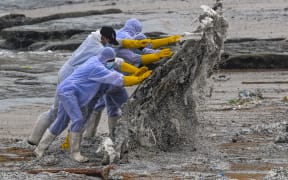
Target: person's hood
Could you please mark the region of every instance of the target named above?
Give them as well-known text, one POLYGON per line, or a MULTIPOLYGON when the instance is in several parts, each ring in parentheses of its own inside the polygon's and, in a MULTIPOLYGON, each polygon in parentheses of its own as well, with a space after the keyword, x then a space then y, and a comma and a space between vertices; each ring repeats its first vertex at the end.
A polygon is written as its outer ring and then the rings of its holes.
POLYGON ((116 54, 113 48, 109 47, 104 47, 98 56, 99 61, 103 64, 105 64, 108 62, 106 61, 113 60, 114 60, 116 56, 116 54))
POLYGON ((123 28, 121 28, 121 30, 126 32, 132 37, 133 37, 138 34, 142 31, 142 25, 140 21, 134 18, 127 20, 123 28))
POLYGON ((147 36, 145 34, 141 33, 137 34, 134 38, 136 40, 142 40, 147 38, 147 36))

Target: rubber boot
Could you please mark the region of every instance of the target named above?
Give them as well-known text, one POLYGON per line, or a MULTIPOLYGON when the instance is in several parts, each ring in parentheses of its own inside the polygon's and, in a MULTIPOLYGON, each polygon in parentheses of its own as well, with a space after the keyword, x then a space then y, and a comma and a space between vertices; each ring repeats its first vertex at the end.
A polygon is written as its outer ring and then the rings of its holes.
POLYGON ((120 119, 120 116, 116 116, 112 117, 108 117, 108 121, 109 135, 112 139, 113 138, 115 137, 115 133, 114 135, 115 128, 117 124, 118 119, 120 119))
POLYGON ((47 129, 44 134, 40 142, 39 143, 39 144, 33 152, 36 157, 38 157, 38 158, 43 156, 44 152, 50 145, 54 140, 56 137, 57 136, 53 134, 48 130, 50 129, 47 129))
POLYGON ((81 155, 80 150, 80 145, 82 137, 82 134, 77 132, 71 132, 69 133, 70 137, 70 147, 71 153, 70 157, 74 160, 78 162, 87 162, 89 159, 86 157, 81 155))
POLYGON ((86 129, 84 133, 84 137, 94 137, 97 131, 97 128, 99 124, 101 117, 102 111, 93 111, 88 121, 86 129))
POLYGON ((50 125, 52 124, 53 120, 49 115, 49 111, 43 113, 39 116, 38 117, 36 123, 33 128, 33 130, 27 141, 30 145, 38 145, 38 144, 42 137, 45 132, 50 125))

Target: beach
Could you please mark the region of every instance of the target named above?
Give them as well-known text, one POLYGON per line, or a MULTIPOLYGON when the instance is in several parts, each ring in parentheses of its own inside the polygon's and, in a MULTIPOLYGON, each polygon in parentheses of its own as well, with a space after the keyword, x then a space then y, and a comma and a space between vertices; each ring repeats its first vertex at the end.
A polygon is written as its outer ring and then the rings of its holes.
MULTIPOLYGON (((211 179, 220 178, 224 176, 231 179, 262 179, 266 176, 272 177, 272 170, 281 168, 287 171, 288 165, 287 154, 288 146, 286 141, 280 144, 275 143, 275 139, 282 133, 287 125, 288 104, 283 99, 288 94, 288 83, 284 83, 288 77, 288 69, 248 69, 244 70, 234 69, 232 70, 217 70, 211 78, 214 87, 211 98, 207 100, 206 108, 203 113, 205 120, 201 123, 206 133, 198 138, 203 141, 203 145, 196 150, 183 150, 183 152, 149 152, 145 154, 132 153, 132 158, 128 164, 116 165, 114 170, 110 171, 110 179, 202 179, 211 179), (231 100, 236 99, 242 90, 248 90, 252 92, 260 90, 264 99, 242 104, 231 104, 231 100), (247 82, 268 82, 279 81, 276 83, 242 83, 247 82), (229 78, 224 81, 218 79, 221 75, 229 78)), ((31 151, 35 148, 27 144, 26 141, 38 116, 52 105, 57 81, 57 72, 73 51, 26 51, 1 49, 0 70, 1 74, 0 124, 0 137, 1 142, 0 165, 3 170, 0 174, 4 179, 38 179, 61 178, 82 179, 95 179, 84 175, 63 174, 58 175, 48 174, 33 175, 25 173, 27 169, 43 167, 82 167, 93 166, 103 168, 96 157, 87 164, 70 164, 71 160, 64 163, 59 161, 68 159, 68 152, 61 152, 59 145, 67 133, 63 133, 49 151, 49 156, 41 162, 35 162, 30 153, 27 161, 6 161, 3 155, 8 154, 5 150, 11 148, 11 144, 17 148, 31 151), (58 159, 55 166, 49 164, 53 152, 58 159)), ((110 9, 119 9, 123 12, 116 14, 104 14, 87 18, 85 23, 89 24, 90 20, 101 18, 94 26, 105 25, 117 25, 122 24, 129 18, 137 18, 143 22, 143 33, 160 32, 167 35, 180 34, 186 32, 193 32, 199 26, 198 17, 203 10, 199 7, 203 4, 212 6, 215 2, 211 0, 195 1, 191 0, 175 1, 170 0, 152 1, 113 0, 99 1, 88 1, 46 2, 24 0, 17 3, 5 0, 0 11, 1 14, 17 13, 33 18, 62 13, 110 9)), ((224 11, 223 16, 227 19, 229 26, 227 39, 280 39, 287 44, 288 14, 288 0, 223 0, 224 11)), ((106 110, 104 111, 97 132, 97 137, 108 133, 107 118, 106 110)), ((97 147, 97 143, 88 149, 89 141, 85 141, 83 146, 87 148, 83 152, 89 154, 89 150, 94 152, 97 147)), ((130 95, 134 91, 136 86, 127 88, 130 95)), ((287 47, 283 46, 283 55, 288 53, 287 47)), ((62 19, 62 22, 69 23, 70 19, 62 19)), ((61 22, 50 23, 55 26, 61 22)), ((275 53, 271 47, 269 53, 275 53)), ((81 22, 75 18, 73 22, 81 22)), ((24 155, 16 154, 19 158, 24 155)), ((12 157, 13 152, 9 152, 12 157)))

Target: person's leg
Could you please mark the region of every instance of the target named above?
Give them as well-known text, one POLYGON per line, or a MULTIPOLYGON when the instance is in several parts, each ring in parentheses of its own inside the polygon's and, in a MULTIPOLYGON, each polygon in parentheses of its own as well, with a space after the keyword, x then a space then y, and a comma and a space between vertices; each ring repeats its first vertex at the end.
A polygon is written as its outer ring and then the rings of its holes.
POLYGON ((50 128, 46 130, 38 145, 34 151, 34 154, 38 157, 42 157, 45 151, 59 134, 68 126, 69 119, 67 114, 64 109, 61 102, 60 101, 59 108, 57 115, 57 118, 50 127, 50 128))
MULTIPOLYGON (((97 102, 95 106, 88 119, 87 126, 84 133, 84 137, 91 137, 95 136, 96 132, 97 132, 97 128, 99 124, 101 118, 102 112, 105 107, 105 103, 103 95, 97 102)), ((90 103, 93 104, 93 103, 94 102, 90 103)))
POLYGON ((109 133, 112 138, 115 137, 114 131, 117 124, 118 119, 120 119, 121 115, 121 109, 120 109, 125 102, 127 102, 128 98, 128 94, 125 88, 123 87, 119 88, 117 88, 113 90, 106 94, 105 102, 106 102, 107 107, 108 121, 109 133))
POLYGON ((97 132, 97 128, 99 124, 101 118, 102 112, 104 109, 106 105, 105 104, 105 99, 104 101, 105 96, 105 92, 109 90, 114 88, 115 87, 107 84, 102 84, 101 87, 97 93, 94 97, 88 104, 88 115, 86 118, 88 121, 88 123, 86 123, 85 128, 84 137, 91 137, 95 136, 96 132, 97 132))
POLYGON ((27 141, 29 144, 34 145, 38 145, 38 144, 47 128, 53 123, 57 116, 58 106, 58 98, 56 95, 54 98, 54 103, 50 108, 49 110, 39 115, 35 124, 34 125, 32 132, 29 137, 27 141))
POLYGON ((76 96, 72 94, 66 94, 62 96, 60 96, 60 99, 63 104, 63 106, 71 121, 69 136, 70 149, 71 153, 71 158, 78 162, 84 162, 89 161, 87 157, 81 155, 80 151, 80 147, 82 136, 83 129, 84 125, 84 119, 82 114, 80 105, 78 104, 78 100, 76 96))
POLYGON ((53 142, 56 137, 56 135, 52 134, 49 130, 48 128, 45 132, 38 145, 33 152, 36 157, 42 157, 46 149, 48 149, 48 148, 52 142, 53 142))
MULTIPOLYGON (((47 128, 54 122, 57 116, 59 101, 57 94, 56 92, 54 99, 54 102, 52 106, 51 106, 49 110, 39 115, 35 124, 33 128, 32 132, 27 141, 29 144, 34 145, 38 145, 39 142, 47 128)), ((67 77, 74 71, 74 67, 69 64, 70 63, 65 63, 61 68, 58 74, 58 84, 67 77)))

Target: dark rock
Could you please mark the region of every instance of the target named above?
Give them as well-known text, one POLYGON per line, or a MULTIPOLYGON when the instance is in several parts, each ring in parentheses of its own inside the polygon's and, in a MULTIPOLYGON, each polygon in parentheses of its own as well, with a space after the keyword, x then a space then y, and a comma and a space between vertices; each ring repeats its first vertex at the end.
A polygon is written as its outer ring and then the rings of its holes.
POLYGON ((25 26, 23 27, 16 27, 5 29, 1 32, 1 36, 6 38, 5 47, 8 49, 24 49, 31 45, 32 44, 39 41, 52 40, 63 40, 67 39, 76 34, 78 34, 86 31, 82 30, 80 30, 74 29, 76 30, 70 29, 64 30, 56 29, 58 30, 43 29, 39 28, 38 30, 25 30, 25 26))
POLYGON ((27 23, 32 18, 27 18, 25 15, 21 14, 9 14, 7 15, 1 16, 0 19, 0 30, 2 30, 2 29, 14 26, 23 25, 27 23))
MULTIPOLYGON (((0 47, 7 49, 18 49, 27 50, 29 46, 40 41, 47 41, 60 40, 62 41, 68 39, 73 35, 85 32, 90 32, 101 26, 100 24, 94 24, 84 25, 88 20, 85 19, 86 16, 106 14, 117 13, 121 13, 122 11, 118 9, 106 9, 108 10, 98 11, 75 12, 59 14, 55 14, 48 16, 33 19, 27 18, 23 15, 16 15, 4 16, 2 19, 3 23, 1 23, 2 26, 1 37, 5 39, 5 43, 1 43, 0 47), (83 17, 82 21, 77 23, 78 27, 77 27, 70 21, 64 22, 60 19, 69 18, 74 18, 76 17, 83 17), (11 26, 16 26, 12 28, 11 26), (51 21, 55 20, 56 22, 51 21), (37 24, 33 25, 30 24, 37 24), (9 27, 11 28, 5 28, 9 27)), ((73 49, 79 45, 73 42, 71 45, 63 45, 66 46, 71 46, 67 49, 73 49)), ((56 47, 51 49, 57 49, 56 47)), ((39 44, 36 46, 39 47, 39 44)))
POLYGON ((223 69, 270 69, 274 68, 279 69, 284 69, 288 68, 288 55, 284 54, 246 54, 244 55, 240 55, 231 57, 227 59, 224 63, 220 64, 218 68, 223 69))
POLYGON ((77 12, 63 13, 55 14, 48 16, 31 19, 26 23, 29 24, 34 24, 43 22, 58 19, 69 18, 82 17, 94 15, 108 14, 121 13, 123 12, 119 9, 107 9, 102 11, 94 10, 87 11, 81 12, 77 12))
POLYGON ((288 43, 286 39, 284 38, 259 39, 255 38, 240 38, 238 39, 229 39, 225 41, 224 47, 224 51, 221 56, 223 63, 219 64, 218 68, 223 69, 243 69, 252 68, 256 69, 267 68, 288 68, 288 56, 285 52, 287 51, 288 43))
POLYGON ((53 50, 67 50, 74 51, 83 41, 89 34, 88 32, 84 32, 84 33, 73 35, 70 39, 62 41, 43 41, 34 43, 28 47, 28 50, 38 50, 42 51, 53 50))
POLYGON ((150 38, 159 38, 164 35, 168 35, 166 33, 160 32, 148 32, 144 34, 146 35, 146 36, 150 38))

